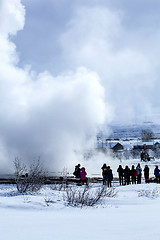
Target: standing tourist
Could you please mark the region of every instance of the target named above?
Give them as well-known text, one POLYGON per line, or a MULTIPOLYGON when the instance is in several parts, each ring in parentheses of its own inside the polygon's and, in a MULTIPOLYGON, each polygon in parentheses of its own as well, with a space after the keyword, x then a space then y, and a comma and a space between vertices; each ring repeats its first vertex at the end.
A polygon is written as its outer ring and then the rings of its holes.
POLYGON ((124 170, 124 175, 125 185, 128 184, 126 185, 130 184, 130 169, 127 165, 124 170))
POLYGON ((103 181, 103 185, 107 185, 106 184, 105 171, 107 170, 107 166, 106 163, 104 163, 101 169, 102 169, 102 173, 103 181))
POLYGON ((88 184, 88 180, 86 176, 87 174, 84 167, 82 167, 80 173, 81 182, 82 184, 86 183, 87 186, 88 184))
POLYGON ((124 170, 120 164, 117 170, 119 177, 119 181, 120 185, 123 185, 123 176, 124 170))
POLYGON ((145 183, 149 183, 149 169, 148 165, 145 165, 144 172, 145 183))
POLYGON ((110 167, 111 166, 108 166, 104 173, 105 177, 105 178, 107 182, 108 187, 111 187, 112 186, 111 182, 112 184, 113 176, 112 171, 110 167))
POLYGON ((141 181, 142 169, 139 163, 136 168, 137 174, 137 184, 141 184, 141 181))
POLYGON ((73 174, 74 174, 77 182, 77 185, 80 185, 81 179, 80 170, 81 172, 80 166, 82 165, 79 164, 75 166, 75 170, 73 174))
POLYGON ((132 167, 130 171, 131 179, 132 184, 136 184, 136 170, 134 165, 132 165, 132 167))
POLYGON ((156 179, 157 184, 160 180, 160 171, 158 167, 158 166, 157 164, 154 170, 154 174, 156 178, 156 179))

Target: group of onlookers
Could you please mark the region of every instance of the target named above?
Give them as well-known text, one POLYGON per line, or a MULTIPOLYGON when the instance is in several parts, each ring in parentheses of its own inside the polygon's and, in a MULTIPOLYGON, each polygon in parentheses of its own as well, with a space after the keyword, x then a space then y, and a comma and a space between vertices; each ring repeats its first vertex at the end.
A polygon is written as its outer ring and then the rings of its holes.
MULTIPOLYGON (((134 167, 136 166, 132 165, 131 169, 127 166, 124 167, 126 168, 122 168, 122 167, 120 164, 117 170, 119 178, 119 181, 120 185, 127 185, 131 183, 134 184, 139 184, 141 183, 142 169, 139 163, 136 168, 134 167)), ((102 168, 103 184, 106 184, 107 181, 108 187, 111 186, 111 181, 113 180, 113 176, 112 171, 110 168, 110 166, 108 166, 105 164, 103 164, 102 168), (110 174, 109 172, 110 170, 110 174)), ((144 169, 144 171, 145 181, 148 182, 149 178, 149 169, 147 165, 146 165, 144 169)))
MULTIPOLYGON (((142 170, 142 169, 139 163, 138 164, 136 167, 133 165, 132 165, 131 169, 127 166, 123 169, 121 165, 120 164, 117 170, 119 177, 119 179, 120 185, 124 185, 128 184, 127 185, 131 183, 134 184, 141 184, 142 170)), ((149 179, 149 169, 148 165, 145 165, 144 172, 145 182, 147 183, 149 179)))
POLYGON ((81 165, 79 164, 75 166, 75 171, 73 173, 76 178, 77 182, 77 185, 81 185, 85 183, 86 183, 87 186, 88 184, 88 180, 87 176, 86 178, 87 174, 84 167, 80 168, 81 165))
POLYGON ((106 185, 107 183, 108 187, 111 187, 111 183, 113 179, 113 175, 112 170, 109 165, 108 167, 106 164, 104 164, 101 169, 102 169, 103 183, 103 185, 106 185))
MULTIPOLYGON (((127 166, 123 169, 121 165, 120 164, 117 170, 119 177, 119 179, 120 185, 124 185, 132 183, 133 184, 141 184, 142 173, 142 169, 139 163, 138 164, 136 168, 134 167, 136 166, 132 165, 131 169, 127 166)), ((155 170, 154 168, 155 181, 158 183, 160 183, 160 170, 156 164, 155 170)), ((145 183, 149 183, 149 169, 148 165, 145 165, 144 170, 143 168, 144 173, 145 183)))
MULTIPOLYGON (((117 172, 119 177, 119 181, 120 185, 136 184, 141 184, 142 173, 142 169, 140 165, 140 163, 138 163, 136 167, 133 164, 131 168, 130 168, 127 166, 126 165, 124 169, 122 166, 123 165, 119 165, 117 172)), ((79 164, 75 166, 75 170, 73 174, 75 175, 77 182, 78 185, 81 185, 85 183, 88 185, 88 180, 86 171, 84 167, 81 168, 80 166, 82 165, 79 164)), ((113 176, 112 169, 104 163, 101 169, 102 169, 103 185, 108 185, 108 187, 111 187, 112 185, 113 176)), ((143 168, 145 181, 147 183, 149 183, 149 169, 148 165, 145 165, 144 170, 143 168)), ((154 174, 155 176, 156 182, 160 182, 160 170, 157 165, 154 170, 154 174)))

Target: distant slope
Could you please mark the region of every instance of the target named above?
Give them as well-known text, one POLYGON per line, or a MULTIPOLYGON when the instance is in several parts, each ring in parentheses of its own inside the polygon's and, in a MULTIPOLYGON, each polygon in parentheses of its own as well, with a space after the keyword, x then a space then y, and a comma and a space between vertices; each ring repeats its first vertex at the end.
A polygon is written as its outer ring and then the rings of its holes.
POLYGON ((110 126, 111 130, 112 128, 112 132, 109 137, 109 138, 113 138, 115 139, 120 138, 118 139, 127 138, 137 138, 141 137, 141 134, 142 130, 150 129, 154 133, 154 137, 156 138, 160 138, 160 125, 158 124, 151 123, 149 122, 145 122, 144 124, 140 125, 135 125, 137 124, 131 125, 124 125, 110 126))

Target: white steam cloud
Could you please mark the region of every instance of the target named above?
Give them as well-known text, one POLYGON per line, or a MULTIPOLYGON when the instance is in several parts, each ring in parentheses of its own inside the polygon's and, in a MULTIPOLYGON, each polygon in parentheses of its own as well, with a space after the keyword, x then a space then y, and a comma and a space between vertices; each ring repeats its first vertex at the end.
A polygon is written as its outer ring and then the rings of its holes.
POLYGON ((137 121, 142 122, 145 120, 158 120, 155 116, 159 111, 159 100, 157 89, 159 85, 158 74, 159 76, 159 55, 157 54, 153 45, 157 46, 157 51, 159 51, 159 47, 156 42, 160 35, 155 32, 148 39, 145 33, 136 32, 136 30, 126 28, 124 18, 125 13, 121 11, 111 10, 106 7, 97 5, 90 7, 79 7, 68 24, 65 32, 61 36, 61 44, 63 48, 63 57, 65 55, 67 67, 83 65, 92 70, 96 71, 102 79, 102 84, 107 92, 106 101, 115 109, 115 121, 125 123, 133 122, 137 121))
POLYGON ((1 0, 0 3, 0 98, 0 150, 1 154, 0 171, 5 173, 8 169, 12 170, 14 157, 19 156, 26 161, 33 160, 34 157, 40 156, 50 171, 58 170, 62 170, 64 166, 72 166, 80 160, 75 152, 80 152, 91 144, 99 126, 104 124, 107 115, 108 122, 111 117, 110 110, 107 112, 105 100, 105 91, 101 84, 98 74, 83 67, 79 67, 74 71, 67 71, 58 76, 52 76, 48 71, 38 74, 27 67, 24 69, 18 67, 18 57, 16 51, 16 47, 10 39, 10 35, 16 35, 17 31, 23 29, 25 12, 19 0, 1 0))
MULTIPOLYGON (((78 153, 92 145, 98 129, 103 125, 107 125, 110 121, 126 123, 146 120, 159 122, 160 105, 159 90, 159 56, 160 50, 159 46, 160 34, 157 24, 159 17, 159 13, 156 14, 155 18, 150 16, 150 11, 137 13, 138 0, 134 2, 132 9, 121 0, 111 4, 107 1, 80 2, 69 1, 70 7, 67 13, 63 12, 63 18, 61 18, 61 6, 60 2, 40 1, 42 11, 44 4, 53 10, 58 9, 53 22, 47 19, 40 36, 35 34, 36 26, 43 25, 43 19, 31 18, 28 24, 34 22, 34 28, 29 31, 30 35, 27 39, 29 45, 23 52, 32 52, 39 60, 37 64, 41 62, 46 66, 46 70, 40 73, 32 70, 32 66, 19 67, 25 59, 20 62, 13 39, 19 30, 27 33, 24 27, 25 19, 25 10, 20 0, 0 0, 0 121, 0 149, 1 155, 0 172, 13 167, 12 163, 15 156, 21 157, 26 161, 31 160, 39 155, 51 171, 60 170, 65 166, 71 169, 78 162, 82 162, 82 157, 78 153), (51 71, 52 59, 56 74, 51 71), (44 58, 45 48, 50 55, 44 58), (38 53, 34 52, 34 47, 38 45, 38 53), (136 13, 137 18, 138 24, 133 21, 136 13), (48 41, 50 33, 53 45, 48 41), (121 10, 117 10, 116 4, 121 6, 121 10), (31 33, 34 33, 33 39, 31 33), (44 47, 41 53, 42 46, 44 47)), ((37 11, 36 3, 25 1, 37 11)), ((54 14, 50 11, 50 18, 54 14)), ((102 163, 102 157, 98 161, 102 163)))

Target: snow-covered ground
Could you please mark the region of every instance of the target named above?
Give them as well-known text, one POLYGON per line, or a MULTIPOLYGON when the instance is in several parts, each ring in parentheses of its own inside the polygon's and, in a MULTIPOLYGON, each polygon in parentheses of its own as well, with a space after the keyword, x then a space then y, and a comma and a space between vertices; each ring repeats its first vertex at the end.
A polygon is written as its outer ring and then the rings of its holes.
MULTIPOLYGON (((121 239, 126 240, 130 239, 131 240, 140 239, 151 240, 151 239, 158 240, 160 239, 159 216, 160 202, 160 185, 155 183, 136 185, 121 186, 117 183, 113 183, 118 195, 114 198, 105 198, 102 203, 94 207, 85 207, 81 208, 68 206, 64 199, 65 192, 54 190, 49 186, 44 186, 39 193, 32 195, 22 195, 17 193, 15 186, 7 185, 0 185, 0 231, 1 239, 8 240, 45 240, 43 239, 49 240, 53 239, 62 240, 83 239, 88 240, 106 239, 117 240, 121 239)), ((95 189, 100 187, 101 183, 99 184, 93 184, 91 187, 95 189)), ((82 186, 78 186, 79 188, 83 188, 82 186)))

